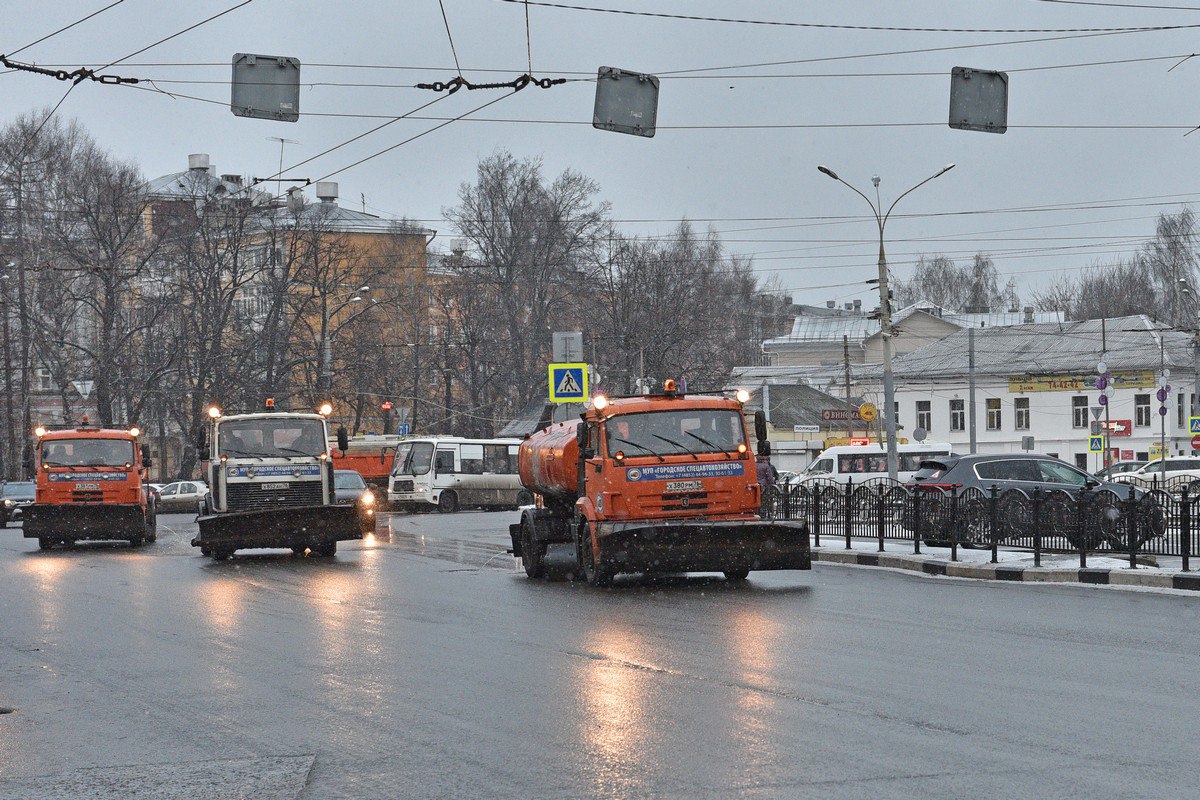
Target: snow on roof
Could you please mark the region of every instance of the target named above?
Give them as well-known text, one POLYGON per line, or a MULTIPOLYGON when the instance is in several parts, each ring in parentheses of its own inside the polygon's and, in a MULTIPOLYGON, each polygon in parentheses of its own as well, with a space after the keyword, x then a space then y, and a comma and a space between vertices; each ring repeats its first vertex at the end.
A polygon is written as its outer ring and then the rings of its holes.
MULTIPOLYGON (((1189 334, 1166 330, 1144 315, 1059 323, 1049 323, 977 328, 974 333, 976 374, 996 375, 1092 372, 1102 359, 1110 370, 1135 369, 1159 369, 1161 344, 1161 363, 1169 367, 1191 367, 1193 363, 1192 339, 1189 334)), ((895 357, 893 371, 900 379, 966 375, 968 368, 969 330, 961 330, 929 345, 895 357)))

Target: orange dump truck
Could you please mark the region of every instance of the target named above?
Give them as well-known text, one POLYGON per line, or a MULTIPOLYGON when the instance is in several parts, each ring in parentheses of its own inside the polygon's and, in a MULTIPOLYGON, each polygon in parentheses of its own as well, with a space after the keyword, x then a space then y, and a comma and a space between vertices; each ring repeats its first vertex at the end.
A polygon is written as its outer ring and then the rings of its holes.
POLYGON ((23 536, 36 539, 43 550, 59 543, 70 545, 79 540, 128 540, 133 547, 156 540, 156 509, 146 481, 146 468, 152 465, 138 439, 139 429, 105 429, 88 427, 85 419, 83 426, 74 429, 46 431, 38 428, 35 502, 24 511, 23 536))
MULTIPOLYGON (((720 571, 730 580, 743 580, 751 570, 811 569, 809 531, 803 523, 765 521, 756 515, 762 500, 742 409, 746 397, 683 396, 669 380, 662 395, 593 399, 581 420, 555 424, 529 437, 520 446, 518 464, 523 485, 540 497, 539 507, 523 509, 520 522, 509 526, 514 554, 520 556, 530 578, 547 575, 546 548, 563 542, 575 545, 575 572, 593 585, 606 585, 618 573, 720 571)), ((765 420, 755 419, 760 448, 765 444, 765 420)))

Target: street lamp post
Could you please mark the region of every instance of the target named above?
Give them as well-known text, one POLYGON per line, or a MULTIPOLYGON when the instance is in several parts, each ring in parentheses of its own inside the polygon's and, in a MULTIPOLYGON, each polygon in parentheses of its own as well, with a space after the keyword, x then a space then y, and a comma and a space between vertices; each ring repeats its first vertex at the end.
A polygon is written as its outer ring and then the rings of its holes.
POLYGON ((901 199, 924 184, 942 175, 954 167, 952 163, 903 192, 894 200, 885 213, 881 213, 882 205, 879 196, 880 177, 873 175, 872 180, 877 196, 874 202, 865 194, 839 177, 834 171, 823 165, 817 167, 820 172, 848 187, 867 202, 876 218, 879 234, 878 269, 878 283, 880 302, 880 317, 884 364, 884 402, 883 417, 886 424, 888 476, 893 481, 897 480, 898 466, 896 435, 896 419, 894 395, 894 382, 892 365, 893 353, 890 298, 884 240, 885 225, 892 211, 901 199))
POLYGON ((330 326, 331 319, 351 304, 363 300, 361 294, 369 291, 371 287, 364 285, 355 290, 352 297, 337 305, 332 310, 329 308, 328 297, 322 297, 322 321, 319 357, 318 388, 323 397, 328 398, 332 391, 332 382, 333 340, 344 326, 375 306, 377 302, 373 299, 366 306, 332 328, 330 326))

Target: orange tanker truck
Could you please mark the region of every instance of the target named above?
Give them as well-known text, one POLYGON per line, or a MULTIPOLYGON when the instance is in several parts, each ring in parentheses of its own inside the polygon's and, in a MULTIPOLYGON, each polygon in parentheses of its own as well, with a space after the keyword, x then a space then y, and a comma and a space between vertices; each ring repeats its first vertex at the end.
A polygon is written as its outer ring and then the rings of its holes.
MULTIPOLYGON (((803 523, 762 520, 757 514, 762 499, 742 408, 749 395, 740 390, 737 399, 677 393, 673 381, 665 381, 663 395, 612 398, 596 395, 579 421, 558 423, 530 436, 520 445, 518 463, 522 484, 541 498, 538 507, 523 508, 520 522, 509 527, 514 554, 521 557, 529 578, 548 575, 547 547, 561 543, 574 544, 574 573, 593 585, 606 585, 619 573, 720 571, 730 580, 743 580, 751 570, 811 569, 809 531, 803 523)), ((760 451, 766 451, 766 425, 760 411, 755 425, 760 451)))
POLYGON ((59 543, 70 545, 79 540, 128 540, 133 547, 156 540, 156 509, 146 481, 146 468, 152 465, 145 447, 138 444, 139 428, 105 429, 89 426, 85 416, 81 427, 63 430, 37 429, 36 477, 35 502, 24 511, 23 536, 37 539, 42 550, 59 543))

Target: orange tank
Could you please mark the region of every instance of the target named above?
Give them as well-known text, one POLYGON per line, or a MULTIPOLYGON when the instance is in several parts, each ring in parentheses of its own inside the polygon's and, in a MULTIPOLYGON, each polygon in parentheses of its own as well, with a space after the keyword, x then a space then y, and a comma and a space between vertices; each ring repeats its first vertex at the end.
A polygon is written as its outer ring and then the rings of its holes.
POLYGON ((532 492, 573 504, 578 495, 578 465, 579 453, 577 435, 581 420, 573 420, 552 425, 530 436, 520 445, 518 459, 519 474, 522 484, 532 492))

